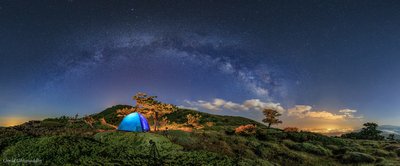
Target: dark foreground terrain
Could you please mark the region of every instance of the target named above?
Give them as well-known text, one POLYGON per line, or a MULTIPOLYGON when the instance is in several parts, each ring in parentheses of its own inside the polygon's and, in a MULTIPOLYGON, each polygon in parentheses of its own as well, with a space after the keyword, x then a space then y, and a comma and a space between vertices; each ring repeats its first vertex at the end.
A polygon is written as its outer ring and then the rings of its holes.
POLYGON ((400 165, 400 143, 393 141, 380 141, 348 139, 331 137, 309 132, 283 131, 279 129, 269 129, 264 125, 249 119, 238 117, 213 115, 189 110, 182 109, 165 116, 163 123, 160 123, 160 131, 145 133, 137 133, 116 131, 113 126, 117 126, 122 118, 117 116, 116 111, 129 106, 118 105, 107 109, 100 113, 82 118, 75 118, 63 117, 30 122, 17 126, 5 128, 0 128, 0 165, 109 165, 250 165, 381 165, 400 165), (247 132, 241 132, 235 129, 240 126, 250 124, 256 128, 247 132), (202 116, 196 122, 188 123, 187 114, 202 116), (151 146, 150 141, 155 142, 155 146, 151 146))

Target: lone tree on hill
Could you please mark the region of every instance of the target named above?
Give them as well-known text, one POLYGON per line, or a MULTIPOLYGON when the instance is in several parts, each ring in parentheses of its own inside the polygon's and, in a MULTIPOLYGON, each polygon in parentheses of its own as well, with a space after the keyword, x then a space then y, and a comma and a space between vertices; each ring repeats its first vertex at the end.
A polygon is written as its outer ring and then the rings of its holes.
POLYGON ((136 104, 135 109, 146 115, 151 115, 153 118, 154 127, 154 131, 157 131, 158 122, 158 118, 166 114, 172 113, 172 112, 176 110, 176 106, 175 106, 171 104, 162 103, 162 102, 156 100, 157 96, 149 96, 144 93, 140 92, 133 96, 134 101, 135 100, 136 100, 136 104))
POLYGON ((344 134, 340 137, 344 138, 359 139, 377 140, 383 140, 384 138, 384 136, 380 135, 382 132, 383 131, 378 130, 378 124, 372 122, 368 122, 363 124, 364 127, 362 128, 360 132, 353 132, 344 134))
POLYGON ((362 138, 363 139, 380 140, 384 139, 384 137, 380 135, 383 132, 377 129, 378 125, 378 124, 372 122, 368 122, 363 124, 364 128, 361 129, 360 134, 362 138))
POLYGON ((265 119, 261 120, 265 123, 268 123, 268 127, 269 129, 271 125, 278 124, 282 123, 283 122, 276 117, 282 116, 281 115, 277 110, 273 109, 272 109, 267 108, 263 110, 263 114, 265 115, 265 119))

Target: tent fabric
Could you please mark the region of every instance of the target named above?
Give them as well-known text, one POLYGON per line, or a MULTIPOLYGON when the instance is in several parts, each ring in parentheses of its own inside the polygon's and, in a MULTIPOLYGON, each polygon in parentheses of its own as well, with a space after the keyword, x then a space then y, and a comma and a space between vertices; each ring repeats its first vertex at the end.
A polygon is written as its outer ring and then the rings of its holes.
POLYGON ((124 118, 118 127, 118 130, 124 131, 137 132, 146 132, 150 130, 148 122, 144 116, 137 112, 135 112, 130 114, 125 117, 124 118))

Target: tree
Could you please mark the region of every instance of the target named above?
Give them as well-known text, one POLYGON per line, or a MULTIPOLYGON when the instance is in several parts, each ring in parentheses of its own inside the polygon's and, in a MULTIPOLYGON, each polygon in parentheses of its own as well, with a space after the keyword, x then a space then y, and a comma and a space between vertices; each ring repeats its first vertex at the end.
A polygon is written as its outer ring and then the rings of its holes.
POLYGON ((137 108, 136 110, 134 106, 133 108, 125 108, 119 109, 116 111, 117 115, 117 117, 124 117, 128 115, 133 112, 137 111, 137 108))
POLYGON ((377 140, 381 140, 385 138, 379 134, 383 132, 377 129, 378 125, 378 124, 372 122, 368 122, 363 124, 364 127, 361 130, 359 134, 360 134, 361 139, 366 139, 377 140))
POLYGON ((282 123, 282 121, 276 118, 282 115, 276 110, 274 109, 268 109, 268 108, 263 110, 263 113, 265 117, 265 119, 261 120, 265 123, 268 123, 268 127, 269 129, 271 125, 278 124, 282 123))
POLYGON ((135 109, 143 114, 147 115, 148 118, 150 114, 151 116, 152 114, 154 125, 154 131, 157 131, 158 122, 158 118, 166 114, 172 113, 172 112, 176 110, 176 106, 175 106, 171 104, 162 103, 162 102, 156 100, 157 96, 149 96, 144 93, 140 92, 133 96, 134 101, 135 100, 136 100, 136 104, 135 109))
POLYGON ((389 134, 387 138, 389 140, 394 141, 395 139, 395 134, 389 134))
POLYGON ((340 137, 344 138, 359 139, 379 140, 383 140, 384 138, 384 136, 380 135, 382 132, 383 131, 378 130, 378 124, 372 122, 368 122, 363 124, 364 127, 362 128, 360 132, 353 132, 344 134, 340 137))
POLYGON ((187 123, 188 125, 192 125, 192 126, 196 127, 200 126, 200 118, 203 117, 199 114, 191 115, 193 114, 189 114, 185 117, 187 117, 187 123))

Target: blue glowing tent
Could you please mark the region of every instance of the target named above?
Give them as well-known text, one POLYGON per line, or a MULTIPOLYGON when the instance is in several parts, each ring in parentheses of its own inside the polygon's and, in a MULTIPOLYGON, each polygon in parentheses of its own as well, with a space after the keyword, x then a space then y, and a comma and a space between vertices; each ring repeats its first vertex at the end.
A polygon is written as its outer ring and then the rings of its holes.
POLYGON ((148 122, 144 116, 137 112, 135 112, 130 114, 125 117, 124 118, 118 127, 118 130, 124 131, 137 132, 146 132, 150 130, 148 122))

